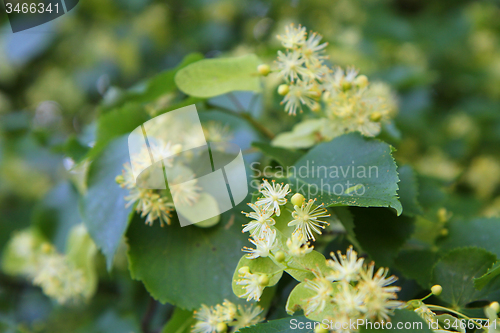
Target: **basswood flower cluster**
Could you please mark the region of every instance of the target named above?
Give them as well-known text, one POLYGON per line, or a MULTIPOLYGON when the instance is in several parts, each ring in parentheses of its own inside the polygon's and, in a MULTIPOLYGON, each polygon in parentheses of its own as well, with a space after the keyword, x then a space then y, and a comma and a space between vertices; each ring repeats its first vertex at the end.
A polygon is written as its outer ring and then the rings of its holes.
POLYGON ((84 299, 87 285, 86 278, 83 271, 75 266, 66 256, 57 252, 53 245, 47 242, 35 232, 30 229, 26 229, 15 234, 9 242, 6 251, 12 253, 15 257, 15 262, 9 263, 4 262, 3 265, 5 271, 12 275, 19 275, 31 280, 34 285, 39 286, 46 295, 54 299, 60 304, 79 303, 84 299))
MULTIPOLYGON (((286 27, 284 35, 277 35, 286 51, 278 51, 278 55, 274 70, 286 82, 278 87, 278 93, 284 96, 282 103, 286 112, 291 115, 295 115, 306 107, 316 114, 316 119, 311 119, 304 121, 307 125, 303 125, 296 135, 315 134, 317 141, 326 141, 348 132, 358 131, 367 136, 377 136, 381 130, 381 124, 390 120, 396 112, 396 102, 393 94, 388 86, 380 82, 370 83, 366 75, 359 75, 358 70, 353 67, 344 68, 338 67, 332 67, 327 64, 328 56, 324 53, 328 43, 321 43, 322 36, 314 32, 307 33, 305 27, 291 25, 286 27)), ((286 145, 286 138, 290 137, 292 133, 283 133, 275 140, 278 145, 286 145)))
MULTIPOLYGON (((177 160, 176 159, 175 163, 179 164, 174 166, 174 158, 167 158, 163 160, 164 166, 173 170, 177 174, 176 179, 183 181, 178 184, 170 185, 168 190, 164 190, 145 188, 138 186, 132 170, 141 170, 145 169, 151 165, 150 153, 147 149, 143 149, 139 152, 130 157, 132 165, 128 162, 124 164, 122 174, 116 177, 116 182, 123 188, 127 189, 129 193, 125 198, 127 202, 126 207, 134 206, 136 211, 143 217, 145 217, 145 223, 151 227, 157 219, 161 226, 170 225, 175 202, 190 206, 197 202, 200 197, 201 190, 197 183, 194 172, 188 166, 177 160)), ((203 130, 206 140, 212 142, 227 142, 232 139, 232 134, 228 126, 223 125, 217 122, 211 121, 203 125, 203 130)), ((155 156, 173 156, 182 151, 182 145, 159 140, 150 143, 150 148, 155 156)), ((182 139, 188 143, 190 138, 186 137, 182 139)))
POLYGON ((259 306, 251 305, 247 306, 236 305, 226 299, 222 304, 218 304, 214 307, 209 307, 203 304, 200 309, 194 312, 194 316, 197 321, 192 328, 192 333, 206 333, 235 332, 242 328, 256 324, 264 319, 258 315, 264 310, 259 306))
POLYGON ((388 320, 394 309, 401 307, 404 303, 397 300, 397 292, 401 288, 391 285, 398 279, 394 276, 389 276, 386 268, 375 269, 374 262, 366 265, 363 258, 359 258, 351 245, 346 254, 331 254, 332 259, 327 259, 321 254, 313 249, 311 245, 329 224, 326 220, 331 216, 323 204, 317 204, 315 199, 306 200, 302 194, 297 193, 291 196, 289 186, 264 179, 260 189, 260 196, 252 203, 248 204, 252 211, 243 213, 250 219, 243 227, 243 232, 249 232, 251 237, 249 240, 253 247, 244 247, 245 256, 240 260, 233 284, 233 288, 238 296, 250 301, 259 301, 265 288, 278 282, 284 270, 301 282, 290 294, 287 304, 287 311, 292 313, 300 307, 308 318, 319 321, 325 319, 341 323, 361 319, 374 321, 388 320))
POLYGON ((397 300, 397 292, 401 289, 396 286, 390 286, 398 279, 394 276, 387 276, 389 271, 385 268, 375 269, 373 262, 368 265, 364 265, 364 258, 357 258, 357 254, 351 246, 345 255, 331 253, 333 260, 329 259, 325 264, 332 270, 324 272, 313 270, 315 278, 311 280, 306 280, 304 287, 312 291, 314 296, 306 299, 304 309, 306 316, 315 312, 325 314, 325 318, 338 324, 337 327, 343 327, 345 323, 361 320, 369 320, 373 321, 390 320, 389 316, 395 308, 400 308, 404 303, 397 300))

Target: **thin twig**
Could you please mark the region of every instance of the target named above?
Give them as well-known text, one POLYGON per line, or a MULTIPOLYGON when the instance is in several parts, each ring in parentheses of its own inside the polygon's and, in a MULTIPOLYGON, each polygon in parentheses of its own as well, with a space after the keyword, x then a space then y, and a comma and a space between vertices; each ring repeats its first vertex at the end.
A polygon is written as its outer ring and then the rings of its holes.
POLYGON ((141 322, 141 326, 143 333, 149 333, 150 324, 156 311, 158 304, 159 303, 152 298, 150 298, 147 309, 143 317, 141 322))
POLYGON ((225 107, 214 105, 210 103, 206 103, 206 105, 209 109, 216 110, 235 116, 243 119, 249 122, 251 126, 269 139, 273 139, 275 136, 271 131, 261 124, 249 113, 245 111, 237 112, 225 107))

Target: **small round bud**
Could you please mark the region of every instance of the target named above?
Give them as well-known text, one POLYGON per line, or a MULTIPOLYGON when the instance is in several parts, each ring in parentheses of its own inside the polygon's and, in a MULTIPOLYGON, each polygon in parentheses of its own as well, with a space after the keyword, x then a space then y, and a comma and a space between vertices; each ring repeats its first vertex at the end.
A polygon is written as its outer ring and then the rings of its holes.
POLYGON ((329 332, 328 328, 324 327, 325 326, 321 324, 319 325, 314 329, 314 333, 329 333, 329 332))
POLYGON ((440 285, 435 285, 431 287, 431 291, 433 295, 438 296, 442 293, 442 286, 440 285))
POLYGON ((43 243, 41 247, 41 249, 43 253, 47 253, 51 252, 53 248, 51 244, 49 243, 43 243))
POLYGON ((447 236, 449 234, 449 230, 446 228, 444 228, 440 230, 440 235, 443 236, 447 236))
POLYGON ((280 263, 285 261, 285 253, 282 251, 278 251, 275 255, 275 257, 276 261, 280 262, 280 263))
POLYGON ((270 72, 271 70, 269 65, 265 64, 262 64, 258 66, 257 69, 260 75, 261 74, 263 76, 267 76, 270 72))
POLYGON ((289 90, 289 86, 285 84, 281 84, 278 88, 278 94, 283 96, 287 94, 288 94, 289 90))
POLYGON ((292 196, 291 201, 291 203, 294 205, 301 206, 305 199, 305 198, 302 194, 298 193, 296 193, 292 196))
POLYGON ((382 114, 380 112, 376 111, 374 112, 370 115, 370 120, 374 122, 379 122, 381 120, 382 116, 382 114))
POLYGON ((345 91, 349 90, 353 87, 352 86, 351 82, 345 81, 342 84, 342 89, 345 91))
POLYGON ((239 268, 238 272, 241 274, 251 273, 250 272, 250 270, 248 266, 241 266, 243 267, 239 268))
POLYGON ((355 85, 360 88, 365 88, 368 84, 368 78, 364 75, 359 75, 354 81, 355 85))
POLYGON ((321 109, 321 107, 319 103, 313 103, 315 104, 311 107, 311 111, 315 112, 319 112, 321 109))
POLYGON ((201 228, 209 228, 214 226, 218 224, 220 220, 220 216, 216 216, 214 217, 213 217, 203 221, 195 223, 194 225, 201 228))
POLYGON ((495 313, 498 313, 500 310, 500 305, 499 303, 495 301, 495 302, 490 303, 489 307, 495 311, 495 313))
POLYGON ((269 276, 265 274, 262 274, 259 278, 259 280, 258 281, 261 286, 263 286, 263 287, 268 285, 270 281, 269 278, 269 276))
POLYGON ((450 217, 448 212, 446 208, 442 207, 438 210, 437 215, 438 219, 440 223, 444 223, 448 221, 449 217, 450 217))
POLYGON ((115 182, 118 184, 122 184, 124 182, 124 178, 123 175, 119 175, 115 177, 115 182))
POLYGON ((227 324, 223 323, 218 323, 216 326, 216 331, 219 333, 223 333, 227 331, 227 324))

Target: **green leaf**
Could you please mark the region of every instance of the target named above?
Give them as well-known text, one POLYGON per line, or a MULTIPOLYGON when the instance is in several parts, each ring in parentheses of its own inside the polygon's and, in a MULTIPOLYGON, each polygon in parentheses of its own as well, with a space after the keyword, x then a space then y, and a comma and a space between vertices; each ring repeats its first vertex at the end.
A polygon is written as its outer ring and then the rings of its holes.
POLYGON ((175 82, 180 90, 188 95, 196 97, 207 98, 216 96, 233 91, 260 91, 260 82, 256 67, 261 63, 257 56, 252 54, 241 56, 242 57, 228 58, 205 59, 194 63, 178 71, 175 77, 175 82))
POLYGON ((398 194, 400 198, 400 201, 403 207, 403 214, 410 216, 418 215, 423 213, 422 207, 420 205, 418 201, 418 185, 416 177, 414 172, 411 166, 407 165, 398 168, 398 171, 400 180, 398 194))
POLYGON ((98 119, 97 124, 96 141, 94 147, 88 152, 87 157, 91 159, 96 158, 103 149, 114 139, 125 134, 128 134, 145 122, 150 119, 150 118, 141 105, 136 103, 129 103, 102 114, 98 119))
POLYGON ((500 262, 497 262, 482 276, 474 279, 474 287, 478 290, 482 290, 489 282, 495 278, 500 275, 500 262))
POLYGON ((278 147, 272 146, 270 144, 261 142, 253 142, 252 146, 257 148, 263 152, 266 155, 277 161, 279 164, 285 168, 292 165, 298 161, 303 154, 302 152, 296 150, 286 149, 278 147))
POLYGON ((308 319, 303 316, 298 316, 296 317, 292 317, 269 321, 265 323, 261 323, 253 326, 244 328, 237 332, 244 333, 313 333, 315 325, 319 324, 308 319))
POLYGON ((83 224, 81 224, 72 228, 67 243, 66 253, 68 260, 74 264, 76 268, 81 269, 86 282, 84 296, 86 299, 90 299, 94 294, 97 288, 98 279, 95 264, 95 257, 97 253, 97 248, 94 242, 93 242, 83 224))
POLYGON ((86 155, 90 149, 87 145, 82 145, 75 135, 70 135, 68 139, 63 144, 53 147, 53 151, 57 153, 62 153, 77 162, 81 161, 86 155))
POLYGON ((428 323, 423 320, 419 315, 413 311, 403 309, 399 310, 395 310, 393 316, 391 316, 391 324, 392 328, 390 329, 386 326, 384 329, 372 327, 365 326, 367 327, 361 329, 360 333, 392 332, 411 333, 433 333, 432 329, 430 329, 428 323), (398 326, 403 327, 398 329, 398 326))
POLYGON ((122 137, 110 143, 108 147, 99 155, 89 167, 88 176, 88 190, 81 202, 80 209, 85 224, 89 233, 96 244, 102 251, 106 258, 108 269, 111 269, 114 255, 126 230, 132 211, 132 207, 126 208, 125 196, 128 195, 128 190, 122 188, 116 183, 115 178, 122 173, 123 164, 129 161, 128 144, 127 137, 122 137))
POLYGON ((288 132, 284 132, 279 134, 274 138, 272 142, 272 146, 284 148, 289 149, 304 148, 308 148, 312 146, 318 142, 318 137, 324 125, 325 119, 307 119, 297 124, 293 127, 292 131, 288 132))
POLYGON ((332 270, 326 265, 326 259, 323 254, 322 254, 314 250, 302 257, 293 257, 288 263, 289 268, 285 270, 289 274, 295 279, 299 281, 303 281, 306 279, 314 279, 314 274, 307 268, 312 268, 324 273, 332 270))
POLYGON ((196 320, 193 317, 193 312, 189 311, 176 307, 172 315, 172 316, 162 330, 161 333, 191 333, 191 326, 195 324, 196 320))
POLYGON ((238 270, 244 266, 248 266, 251 273, 255 274, 258 273, 268 274, 271 275, 269 282, 268 287, 271 287, 277 284, 281 278, 283 272, 283 268, 274 263, 273 260, 268 257, 263 258, 259 257, 255 259, 249 259, 245 256, 242 256, 235 269, 232 280, 232 289, 235 295, 239 297, 243 297, 242 295, 246 293, 245 289, 240 285, 235 283, 240 279, 238 270))
POLYGON ((425 249, 426 250, 405 250, 401 251, 395 260, 396 267, 402 272, 404 276, 411 279, 415 279, 422 288, 427 289, 430 287, 430 283, 432 276, 432 269, 438 258, 438 254, 433 251, 425 249))
POLYGON ((391 154, 391 147, 387 144, 374 139, 368 139, 357 133, 350 133, 336 138, 331 141, 317 145, 299 160, 294 166, 295 174, 290 177, 290 183, 295 190, 304 194, 306 198, 314 197, 328 206, 393 207, 399 215, 402 211, 402 207, 397 197, 398 184, 399 180, 394 160, 391 154), (362 185, 363 188, 351 193, 351 189, 360 187, 357 185, 362 185))
POLYGON ((146 288, 153 297, 163 303, 169 302, 185 309, 198 309, 201 304, 214 305, 225 299, 238 303, 238 298, 234 295, 231 287, 234 270, 241 256, 241 248, 247 244, 247 236, 241 232, 244 217, 239 211, 242 207, 238 207, 221 215, 221 221, 214 227, 205 229, 192 225, 181 228, 175 214, 170 226, 162 228, 157 224, 150 226, 144 225, 144 220, 137 216, 131 221, 127 235, 129 267, 132 277, 143 282, 146 288))
POLYGON ((175 77, 178 71, 189 65, 199 61, 203 59, 203 55, 199 53, 193 53, 186 56, 179 65, 172 69, 164 71, 153 77, 133 87, 126 93, 125 100, 128 102, 132 101, 133 102, 143 103, 153 101, 166 94, 175 90, 176 88, 175 81, 175 77))
POLYGON ((379 266, 391 266, 400 249, 408 238, 409 239, 414 229, 414 219, 407 216, 398 216, 391 210, 384 208, 365 208, 351 207, 350 209, 354 216, 355 232, 356 238, 361 246, 379 266))
POLYGON ((475 246, 483 248, 499 256, 500 256, 500 242, 498 241, 500 238, 500 218, 477 218, 470 221, 463 220, 455 221, 451 221, 448 226, 449 234, 442 242, 438 244, 443 250, 447 250, 459 247, 468 246, 475 246))
POLYGON ((474 288, 474 279, 484 275, 497 259, 495 255, 483 249, 471 247, 466 247, 453 250, 449 252, 438 261, 433 270, 433 276, 432 283, 441 285, 443 288, 442 294, 438 297, 449 303, 455 308, 462 308, 468 303, 479 299, 487 295, 490 292, 486 290, 478 291, 474 288))
MULTIPOLYGON (((312 290, 307 288, 305 283, 299 283, 292 291, 287 299, 286 308, 287 313, 291 315, 300 310, 304 310, 306 307, 309 298, 310 298, 318 294, 312 290)), ((325 318, 334 312, 334 305, 331 303, 327 303, 325 307, 322 311, 314 311, 307 315, 307 318, 313 320, 320 322, 325 318)))

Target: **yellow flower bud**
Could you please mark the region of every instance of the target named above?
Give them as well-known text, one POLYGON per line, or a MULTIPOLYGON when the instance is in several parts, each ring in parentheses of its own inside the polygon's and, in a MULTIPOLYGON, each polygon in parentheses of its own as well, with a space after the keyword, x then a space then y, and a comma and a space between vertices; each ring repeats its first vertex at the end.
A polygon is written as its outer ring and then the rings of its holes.
POLYGON ((300 207, 304 201, 305 199, 305 198, 302 194, 298 193, 296 193, 292 196, 291 201, 291 202, 295 207, 295 205, 300 207))
POLYGON ((53 246, 51 244, 47 243, 43 243, 41 247, 42 252, 45 253, 49 253, 53 250, 53 246))
POLYGON ((262 64, 258 66, 257 69, 260 75, 261 74, 263 76, 267 76, 270 72, 271 70, 269 65, 265 64, 262 64))
POLYGON ((285 253, 282 251, 278 251, 275 255, 275 257, 276 261, 281 262, 283 262, 285 259, 285 253))
POLYGON ((450 215, 446 208, 442 207, 438 210, 437 214, 438 218, 438 219, 440 223, 444 223, 448 221, 450 217, 450 215))
POLYGON ((285 84, 281 84, 278 88, 278 94, 279 94, 283 96, 287 94, 288 94, 289 90, 289 86, 285 84))
POLYGON ((368 84, 368 78, 364 75, 359 75, 354 81, 355 85, 360 88, 365 88, 368 84))
POLYGON ((433 295, 438 296, 442 293, 442 286, 438 285, 435 285, 431 287, 431 291, 433 295))
POLYGON ((329 333, 329 332, 328 328, 327 328, 320 324, 321 325, 319 325, 314 329, 314 333, 329 333))
POLYGON ((321 109, 321 107, 319 103, 313 103, 315 104, 311 107, 311 111, 315 112, 319 112, 321 109))
POLYGON ((121 175, 119 175, 115 177, 115 182, 118 184, 122 184, 124 181, 124 177, 121 175))
POLYGON ((227 331, 227 324, 223 323, 218 323, 216 326, 216 331, 219 333, 223 333, 227 331))
POLYGON ((381 120, 382 116, 382 114, 380 112, 376 111, 377 112, 373 112, 370 116, 370 120, 374 122, 379 122, 381 120))
POLYGON ((269 276, 265 274, 262 274, 259 278, 259 284, 262 286, 267 286, 269 284, 270 280, 269 281, 269 276))
POLYGON ((495 301, 495 302, 490 303, 490 305, 489 305, 491 309, 492 309, 496 312, 494 313, 498 313, 500 310, 500 305, 499 303, 495 301))
POLYGON ((351 89, 352 87, 352 86, 351 82, 344 81, 342 84, 342 87, 343 91, 346 91, 351 89))
POLYGON ((238 272, 241 274, 251 273, 250 272, 249 267, 247 266, 241 266, 243 267, 239 268, 238 272))

